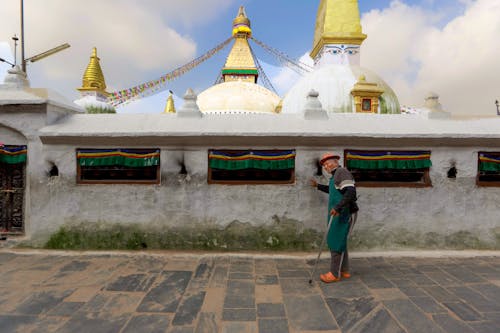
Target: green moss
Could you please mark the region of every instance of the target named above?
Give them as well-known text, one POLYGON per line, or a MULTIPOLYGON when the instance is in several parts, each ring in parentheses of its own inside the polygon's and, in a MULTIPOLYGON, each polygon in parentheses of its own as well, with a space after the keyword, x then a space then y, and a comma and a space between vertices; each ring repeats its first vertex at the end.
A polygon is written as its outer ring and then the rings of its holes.
POLYGON ((116 112, 116 110, 110 106, 109 108, 98 107, 94 106, 88 106, 84 109, 86 109, 86 113, 91 114, 115 114, 116 112))
POLYGON ((160 229, 156 228, 149 229, 145 226, 137 225, 122 225, 118 224, 106 225, 98 225, 89 223, 62 227, 50 237, 44 247, 48 249, 105 250, 173 249, 230 251, 247 250, 298 250, 305 251, 317 248, 321 238, 321 234, 314 230, 302 229, 301 225, 293 222, 281 222, 266 226, 253 226, 249 224, 235 221, 223 229, 212 227, 193 227, 160 229))
POLYGON ((349 241, 350 249, 359 250, 386 249, 394 250, 401 249, 443 249, 457 250, 470 249, 483 250, 487 249, 496 250, 500 248, 500 241, 499 232, 493 230, 494 236, 491 241, 482 240, 476 235, 468 231, 461 231, 448 235, 444 235, 433 232, 422 233, 410 231, 404 228, 387 230, 381 225, 376 225, 369 228, 360 230, 355 230, 349 241))
MULTIPOLYGON (((224 228, 204 225, 180 227, 157 227, 135 224, 136 225, 84 223, 64 226, 51 236, 44 246, 48 249, 101 250, 127 250, 160 249, 223 251, 261 250, 314 251, 318 249, 324 232, 306 228, 302 224, 292 220, 283 220, 276 217, 271 225, 254 226, 248 223, 235 221, 224 228)), ((435 232, 419 233, 402 228, 388 230, 382 225, 377 224, 366 228, 356 228, 349 241, 349 248, 353 250, 360 250, 387 249, 391 250, 404 249, 500 249, 500 227, 492 230, 491 242, 484 241, 469 231, 463 231, 448 235, 439 234, 435 232)))

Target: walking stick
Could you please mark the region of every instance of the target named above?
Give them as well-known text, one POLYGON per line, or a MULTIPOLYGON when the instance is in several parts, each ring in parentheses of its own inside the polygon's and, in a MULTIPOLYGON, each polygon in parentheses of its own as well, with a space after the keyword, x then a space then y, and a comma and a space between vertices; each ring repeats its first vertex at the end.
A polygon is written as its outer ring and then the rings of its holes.
POLYGON ((312 272, 311 273, 309 283, 311 286, 313 279, 313 277, 318 265, 322 251, 323 248, 327 238, 331 225, 333 221, 334 216, 332 215, 331 214, 327 228, 320 246, 318 255, 312 272))

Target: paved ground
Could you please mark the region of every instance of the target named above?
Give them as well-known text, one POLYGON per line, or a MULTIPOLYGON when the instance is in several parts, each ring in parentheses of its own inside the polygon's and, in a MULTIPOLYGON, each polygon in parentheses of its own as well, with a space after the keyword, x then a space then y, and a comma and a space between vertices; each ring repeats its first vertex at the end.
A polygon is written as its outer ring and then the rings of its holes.
MULTIPOLYGON (((95 255, 89 254, 71 255, 49 252, 34 254, 0 251, 0 332, 92 332, 152 332, 175 333, 220 332, 417 332, 431 333, 436 332, 500 332, 500 257, 464 259, 368 258, 352 260, 352 278, 332 285, 316 283, 309 287, 308 280, 312 261, 304 259, 280 259, 253 257, 204 256, 179 257, 168 253, 158 255, 95 255)), ((321 262, 321 271, 326 271, 327 260, 321 262)))

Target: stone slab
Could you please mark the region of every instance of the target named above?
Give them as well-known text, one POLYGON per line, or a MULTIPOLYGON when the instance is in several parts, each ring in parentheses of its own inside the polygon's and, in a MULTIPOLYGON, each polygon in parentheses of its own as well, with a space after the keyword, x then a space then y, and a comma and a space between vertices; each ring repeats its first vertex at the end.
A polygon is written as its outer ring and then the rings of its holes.
POLYGON ((193 324, 199 313, 203 304, 206 292, 200 292, 193 295, 185 296, 176 312, 175 316, 172 322, 173 326, 185 326, 193 324))
POLYGON ((256 319, 256 310, 254 309, 225 309, 223 310, 222 319, 224 321, 236 321, 240 322, 245 321, 255 321, 256 319))
POLYGON ((139 314, 131 318, 124 329, 121 333, 135 333, 139 332, 144 333, 165 333, 169 325, 170 319, 171 319, 169 315, 157 314, 139 314))
POLYGON ((287 320, 285 319, 259 319, 258 321, 259 333, 289 333, 288 324, 287 320))
POLYGON ((323 298, 319 295, 306 296, 292 295, 284 295, 284 301, 286 310, 291 328, 298 330, 336 330, 339 329, 323 298))
POLYGON ((220 332, 219 328, 218 319, 215 313, 214 313, 202 312, 204 313, 200 313, 200 315, 197 326, 196 325, 195 333, 205 333, 220 332))
POLYGON ((441 329, 433 322, 415 305, 409 300, 393 300, 391 301, 384 301, 383 303, 386 308, 391 312, 394 317, 398 318, 399 323, 404 326, 404 327, 408 333, 419 333, 423 332, 430 333, 442 333, 441 329))
POLYGON ((111 291, 117 291, 134 292, 139 291, 143 292, 148 291, 154 282, 156 277, 154 275, 144 274, 132 274, 130 275, 122 276, 118 277, 115 281, 111 282, 106 288, 106 290, 111 291))
POLYGON ((285 308, 284 309, 284 304, 280 303, 259 303, 261 304, 257 304, 257 314, 259 318, 265 318, 282 317, 286 317, 285 308))
POLYGON ((437 314, 433 316, 433 320, 446 332, 453 333, 457 332, 464 333, 476 333, 472 328, 462 321, 458 320, 454 318, 448 314, 437 314))
POLYGON ((373 333, 377 332, 390 333, 406 333, 404 329, 400 327, 398 323, 389 315, 388 311, 381 307, 379 307, 367 318, 361 322, 356 325, 350 332, 353 333, 373 333))
POLYGON ((482 315, 476 311, 464 302, 444 302, 443 305, 445 306, 456 315, 461 319, 465 321, 478 321, 482 320, 482 315))
POLYGON ((361 321, 379 305, 372 297, 365 297, 352 300, 329 298, 325 299, 328 305, 342 331, 348 331, 355 327, 357 323, 361 321))
POLYGON ((172 313, 176 311, 179 303, 193 273, 189 271, 174 271, 172 272, 163 272, 162 277, 163 281, 158 284, 157 286, 150 290, 143 300, 138 309, 139 312, 168 312, 172 313))

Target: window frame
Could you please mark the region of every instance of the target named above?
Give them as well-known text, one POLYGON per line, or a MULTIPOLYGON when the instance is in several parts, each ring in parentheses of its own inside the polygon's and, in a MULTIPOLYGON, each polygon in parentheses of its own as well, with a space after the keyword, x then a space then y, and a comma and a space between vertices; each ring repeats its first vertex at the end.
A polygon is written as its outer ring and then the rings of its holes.
POLYGON ((480 180, 480 158, 481 154, 485 154, 496 155, 500 157, 500 152, 498 151, 493 152, 487 151, 479 151, 477 154, 477 166, 476 185, 479 187, 500 187, 500 180, 498 181, 488 181, 480 180))
MULTIPOLYGON (((395 182, 373 181, 355 181, 356 187, 379 188, 428 188, 433 187, 432 181, 430 175, 430 168, 426 168, 424 169, 414 169, 417 170, 422 170, 424 173, 422 179, 423 182, 395 182)), ((369 152, 378 153, 390 151, 391 152, 403 152, 403 150, 362 150, 344 149, 344 165, 347 169, 347 154, 350 152, 352 153, 361 152, 369 152)), ((348 169, 351 173, 351 169, 348 169)))
POLYGON ((295 185, 296 181, 296 167, 291 169, 290 180, 282 181, 248 180, 213 180, 212 173, 212 169, 210 166, 210 151, 215 150, 225 152, 236 153, 240 153, 256 151, 262 152, 283 151, 292 150, 296 153, 296 149, 209 149, 207 153, 208 166, 207 179, 207 183, 210 185, 229 185, 233 186, 250 185, 295 185))
POLYGON ((361 101, 361 112, 364 113, 373 113, 373 99, 371 98, 362 98, 361 101), (365 101, 367 101, 369 104, 369 109, 365 109, 364 106, 365 101))
MULTIPOLYGON (((158 148, 116 148, 117 150, 122 149, 126 149, 132 151, 136 150, 139 151, 156 150, 160 151, 159 162, 156 168, 156 179, 152 180, 86 180, 82 179, 82 166, 78 162, 77 154, 79 150, 100 150, 95 148, 77 148, 75 151, 75 155, 77 168, 76 179, 76 184, 79 185, 161 185, 161 150, 158 148)), ((110 150, 108 149, 102 149, 105 150, 110 150)))

